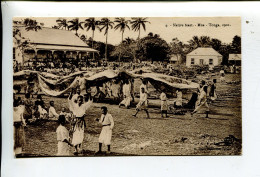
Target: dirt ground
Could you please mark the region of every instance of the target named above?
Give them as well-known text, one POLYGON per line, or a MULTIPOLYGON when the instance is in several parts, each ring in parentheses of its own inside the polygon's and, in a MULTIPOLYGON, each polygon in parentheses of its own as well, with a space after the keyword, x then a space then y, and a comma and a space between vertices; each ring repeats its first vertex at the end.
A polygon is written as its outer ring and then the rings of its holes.
MULTIPOLYGON (((210 104, 210 113, 209 118, 205 118, 205 114, 203 111, 192 116, 188 112, 184 115, 172 115, 171 113, 169 118, 161 118, 160 109, 160 100, 150 100, 151 108, 149 108, 151 119, 146 119, 146 112, 140 112, 136 118, 131 115, 135 112, 135 106, 130 109, 120 108, 114 104, 94 103, 92 109, 88 112, 86 117, 87 127, 85 131, 85 138, 83 144, 84 153, 78 156, 95 156, 95 153, 98 149, 98 137, 102 127, 96 123, 95 119, 100 117, 101 113, 100 106, 107 106, 115 121, 115 125, 113 132, 111 149, 112 153, 110 155, 122 156, 135 155, 240 155, 242 150, 242 135, 241 96, 241 74, 227 74, 226 77, 227 84, 217 83, 217 89, 218 99, 210 104)), ((57 152, 56 130, 58 123, 54 121, 42 121, 27 126, 25 130, 26 136, 26 145, 24 149, 24 157, 47 156, 55 156, 57 152)), ((67 107, 67 98, 57 98, 44 96, 43 98, 47 106, 50 100, 54 100, 56 109, 59 114, 61 107, 67 107)), ((71 154, 73 157, 73 148, 71 148, 71 154)), ((104 152, 107 147, 103 147, 104 152)))

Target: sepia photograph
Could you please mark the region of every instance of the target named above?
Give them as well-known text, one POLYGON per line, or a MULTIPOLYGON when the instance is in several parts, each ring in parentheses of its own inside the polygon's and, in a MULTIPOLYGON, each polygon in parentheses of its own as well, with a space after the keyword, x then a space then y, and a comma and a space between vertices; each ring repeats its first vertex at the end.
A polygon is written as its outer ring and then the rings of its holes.
POLYGON ((15 158, 42 157, 64 157, 151 156, 197 156, 242 155, 242 118, 241 73, 242 69, 241 44, 241 17, 236 17, 13 17, 13 46, 13 150, 15 158))

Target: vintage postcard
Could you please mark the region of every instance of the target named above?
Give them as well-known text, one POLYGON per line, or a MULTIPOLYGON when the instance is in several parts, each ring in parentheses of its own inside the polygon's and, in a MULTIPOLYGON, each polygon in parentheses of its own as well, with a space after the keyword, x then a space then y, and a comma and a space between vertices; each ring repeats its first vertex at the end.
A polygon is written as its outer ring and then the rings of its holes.
POLYGON ((13 17, 13 105, 14 153, 17 158, 65 156, 75 157, 102 156, 137 156, 216 155, 242 155, 241 59, 241 17, 113 17, 13 17))

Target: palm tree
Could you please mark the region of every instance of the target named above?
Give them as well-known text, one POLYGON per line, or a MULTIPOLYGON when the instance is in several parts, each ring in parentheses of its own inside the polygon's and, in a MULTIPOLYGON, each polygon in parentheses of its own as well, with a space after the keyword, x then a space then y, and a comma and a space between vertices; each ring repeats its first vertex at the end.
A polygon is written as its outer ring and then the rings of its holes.
POLYGON ((108 32, 109 28, 110 28, 112 29, 114 24, 110 19, 106 18, 102 18, 100 22, 100 26, 101 26, 100 30, 101 32, 104 28, 105 30, 104 36, 105 35, 106 35, 106 39, 105 54, 105 60, 107 60, 107 46, 108 32))
POLYGON ((66 19, 60 18, 59 19, 55 21, 58 23, 58 27, 59 29, 62 28, 63 29, 64 27, 66 31, 66 29, 69 30, 68 25, 68 23, 66 19))
POLYGON ((79 29, 83 29, 82 24, 84 22, 79 22, 79 18, 76 18, 71 20, 68 22, 72 24, 68 26, 68 29, 73 30, 77 31, 76 32, 75 34, 78 36, 77 30, 78 31, 79 29))
POLYGON ((85 22, 84 26, 88 32, 91 28, 92 32, 92 47, 93 49, 94 34, 94 33, 97 27, 99 30, 99 25, 100 21, 96 20, 94 19, 96 18, 91 17, 93 18, 89 18, 85 20, 85 22))
POLYGON ((131 22, 132 26, 131 26, 134 31, 139 31, 138 38, 139 40, 140 36, 141 26, 143 27, 144 31, 146 31, 146 28, 145 23, 151 23, 145 19, 147 19, 147 18, 133 17, 131 22))
MULTIPOLYGON (((126 28, 128 28, 130 31, 130 28, 128 24, 130 22, 129 20, 125 20, 125 18, 116 18, 114 22, 118 24, 114 27, 116 29, 114 30, 120 29, 120 30, 122 33, 122 44, 123 42, 123 35, 126 28)), ((120 63, 121 54, 119 54, 118 59, 120 63)))
POLYGON ((122 33, 122 43, 123 41, 123 35, 125 31, 125 30, 127 27, 130 31, 130 28, 128 24, 130 21, 131 20, 125 20, 125 18, 116 18, 114 22, 117 23, 114 28, 115 30, 120 29, 120 30, 122 33))
POLYGON ((25 28, 27 31, 32 30, 36 31, 40 29, 41 29, 41 27, 37 21, 35 20, 29 19, 31 18, 26 18, 25 20, 24 18, 23 24, 25 27, 25 28))

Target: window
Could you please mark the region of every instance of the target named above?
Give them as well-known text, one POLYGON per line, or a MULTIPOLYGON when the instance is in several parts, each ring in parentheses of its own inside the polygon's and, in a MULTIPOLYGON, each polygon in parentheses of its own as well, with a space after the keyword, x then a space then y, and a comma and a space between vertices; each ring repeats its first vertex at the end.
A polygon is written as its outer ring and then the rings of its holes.
POLYGON ((209 65, 213 65, 213 59, 209 59, 209 65))
POLYGON ((195 65, 193 64, 195 63, 194 58, 191 58, 191 65, 195 65))
POLYGON ((204 61, 204 59, 200 59, 200 65, 203 65, 204 61))

